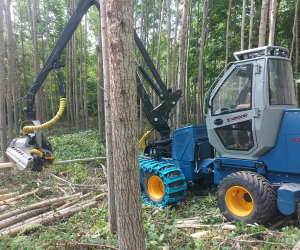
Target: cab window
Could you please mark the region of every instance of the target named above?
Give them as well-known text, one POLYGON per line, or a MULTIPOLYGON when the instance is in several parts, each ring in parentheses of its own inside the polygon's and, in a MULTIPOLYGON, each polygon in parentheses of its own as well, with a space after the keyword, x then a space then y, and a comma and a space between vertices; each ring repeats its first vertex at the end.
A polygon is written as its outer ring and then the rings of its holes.
POLYGON ((213 98, 212 103, 212 115, 217 115, 229 113, 244 110, 251 109, 252 91, 252 86, 253 64, 247 64, 245 65, 236 66, 236 67, 227 78, 221 86, 216 94, 213 98))

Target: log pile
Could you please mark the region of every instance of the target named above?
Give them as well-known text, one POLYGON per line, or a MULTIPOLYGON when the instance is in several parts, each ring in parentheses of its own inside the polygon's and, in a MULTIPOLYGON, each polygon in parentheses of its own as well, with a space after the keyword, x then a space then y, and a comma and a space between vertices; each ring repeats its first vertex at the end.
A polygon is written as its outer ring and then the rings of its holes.
POLYGON ((83 195, 80 193, 72 194, 41 201, 37 203, 28 205, 11 211, 7 211, 13 206, 15 201, 32 194, 34 194, 39 190, 35 190, 31 192, 20 195, 19 192, 9 193, 7 189, 0 189, 0 237, 7 236, 15 236, 22 232, 22 233, 30 230, 37 225, 44 225, 63 218, 74 214, 89 207, 94 207, 97 203, 98 199, 106 195, 106 193, 101 194, 89 199, 90 193, 83 195))

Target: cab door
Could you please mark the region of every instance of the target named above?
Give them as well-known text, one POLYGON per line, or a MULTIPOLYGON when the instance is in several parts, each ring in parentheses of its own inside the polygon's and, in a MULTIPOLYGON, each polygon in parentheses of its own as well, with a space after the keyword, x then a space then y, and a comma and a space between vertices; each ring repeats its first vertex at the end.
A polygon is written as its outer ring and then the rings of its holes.
POLYGON ((235 64, 225 76, 225 78, 220 82, 212 93, 210 99, 210 109, 207 121, 210 143, 219 151, 221 155, 243 154, 244 155, 250 154, 255 148, 256 141, 253 126, 254 126, 253 119, 254 112, 253 107, 253 89, 254 75, 253 73, 254 63, 245 63, 235 64))

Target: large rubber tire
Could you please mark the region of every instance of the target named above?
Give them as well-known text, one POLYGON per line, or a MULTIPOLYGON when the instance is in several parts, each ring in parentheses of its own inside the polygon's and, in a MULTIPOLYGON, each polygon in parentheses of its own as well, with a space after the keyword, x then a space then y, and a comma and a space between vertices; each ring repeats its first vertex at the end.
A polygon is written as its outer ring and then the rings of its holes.
POLYGON ((246 171, 239 171, 241 172, 236 172, 229 175, 220 183, 217 194, 218 204, 223 215, 230 221, 244 221, 247 223, 257 223, 261 224, 269 220, 273 215, 277 208, 276 195, 275 191, 269 182, 262 176, 254 172, 246 171))

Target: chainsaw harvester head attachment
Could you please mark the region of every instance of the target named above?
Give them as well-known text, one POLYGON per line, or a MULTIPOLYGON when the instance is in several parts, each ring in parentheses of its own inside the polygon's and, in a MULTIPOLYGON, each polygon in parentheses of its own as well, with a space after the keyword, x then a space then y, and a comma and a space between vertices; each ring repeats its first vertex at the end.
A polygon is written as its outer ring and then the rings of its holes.
MULTIPOLYGON (((28 169, 34 171, 40 172, 43 170, 43 166, 48 166, 52 164, 54 159, 52 153, 52 149, 51 145, 42 134, 42 131, 34 131, 34 133, 30 133, 26 135, 23 135, 17 139, 13 140, 9 148, 7 149, 6 154, 16 163, 19 170, 26 170, 28 169)), ((39 121, 31 121, 36 126, 40 125, 39 121)))

